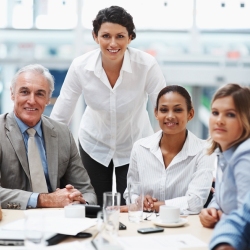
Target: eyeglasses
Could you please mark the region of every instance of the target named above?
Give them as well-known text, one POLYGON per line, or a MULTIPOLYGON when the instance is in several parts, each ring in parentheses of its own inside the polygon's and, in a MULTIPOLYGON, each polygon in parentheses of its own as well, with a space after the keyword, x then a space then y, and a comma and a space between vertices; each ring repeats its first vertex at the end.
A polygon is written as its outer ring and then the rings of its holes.
POLYGON ((144 219, 144 220, 148 221, 152 221, 150 220, 154 219, 154 216, 152 216, 154 213, 155 217, 159 216, 159 214, 154 210, 152 211, 147 215, 146 216, 144 219))

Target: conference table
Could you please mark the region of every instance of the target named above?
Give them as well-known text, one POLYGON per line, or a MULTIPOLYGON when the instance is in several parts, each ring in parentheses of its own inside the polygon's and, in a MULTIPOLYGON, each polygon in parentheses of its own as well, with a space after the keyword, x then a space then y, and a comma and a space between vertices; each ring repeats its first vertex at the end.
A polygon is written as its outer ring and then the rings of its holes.
MULTIPOLYGON (((201 224, 198 215, 190 215, 186 218, 188 222, 184 225, 180 227, 176 227, 172 228, 164 227, 164 232, 155 234, 153 235, 170 235, 187 234, 191 235, 208 244, 210 240, 213 229, 204 228, 201 224)), ((128 228, 125 230, 119 230, 118 236, 121 237, 134 236, 138 236, 142 237, 147 237, 147 235, 139 234, 136 229, 142 228, 155 227, 153 221, 145 220, 139 223, 129 222, 127 213, 120 213, 120 217, 119 220, 128 228)), ((3 217, 1 223, 0 221, 0 226, 3 226, 8 223, 19 219, 24 218, 24 211, 20 210, 2 209, 3 217)), ((94 226, 84 231, 89 232, 93 235, 97 235, 97 228, 94 226)), ((194 248, 182 248, 184 249, 203 250, 208 249, 208 246, 204 247, 194 248)), ((75 238, 71 237, 64 241, 65 242, 75 241, 75 238)), ((4 248, 5 249, 13 249, 16 247, 2 247, 1 245, 0 249, 4 248)), ((80 239, 85 241, 90 239, 80 239)), ((62 209, 57 209, 60 210, 62 209)), ((152 235, 154 234, 149 234, 152 235)), ((147 217, 147 213, 146 214, 147 217)))

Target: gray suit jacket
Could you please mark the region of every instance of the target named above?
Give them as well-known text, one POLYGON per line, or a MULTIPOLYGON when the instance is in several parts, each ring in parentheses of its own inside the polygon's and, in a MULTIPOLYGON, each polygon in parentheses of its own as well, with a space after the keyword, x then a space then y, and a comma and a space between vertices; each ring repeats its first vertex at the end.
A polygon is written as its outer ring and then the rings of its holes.
MULTIPOLYGON (((83 165, 80 157, 73 137, 67 126, 61 123, 55 121, 45 116, 42 116, 42 127, 45 143, 45 147, 48 166, 49 177, 52 189, 54 191, 58 188, 64 188, 66 184, 71 184, 77 189, 82 192, 84 199, 90 204, 96 204, 97 202, 95 191, 90 183, 90 180, 88 174, 83 165)), ((26 151, 22 135, 12 112, 0 115, 0 200, 3 208, 7 208, 7 203, 14 204, 11 208, 26 209, 29 198, 32 193, 28 162, 26 151)))

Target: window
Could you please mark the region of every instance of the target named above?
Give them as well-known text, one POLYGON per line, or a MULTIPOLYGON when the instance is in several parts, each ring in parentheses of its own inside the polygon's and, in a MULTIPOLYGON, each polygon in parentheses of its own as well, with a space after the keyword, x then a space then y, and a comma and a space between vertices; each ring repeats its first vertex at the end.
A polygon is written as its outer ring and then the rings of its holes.
POLYGON ((77 15, 76 11, 77 5, 76 6, 77 2, 76 0, 54 0, 50 1, 46 0, 39 0, 41 1, 37 1, 37 7, 36 5, 37 13, 35 24, 35 26, 39 29, 71 29, 75 28, 77 21, 77 15))
POLYGON ((17 0, 15 1, 14 1, 12 13, 12 26, 13 28, 22 29, 28 29, 33 27, 33 0, 17 0))
POLYGON ((200 29, 224 29, 228 30, 243 29, 250 29, 250 0, 245 0, 241 1, 237 0, 208 0, 210 1, 204 0, 197 0, 197 27, 200 29))
POLYGON ((7 0, 1 0, 0 3, 0 28, 5 28, 7 25, 7 0))
POLYGON ((112 5, 117 5, 122 7, 126 9, 133 17, 135 25, 137 30, 141 29, 164 30, 186 30, 192 28, 193 16, 193 0, 138 0, 133 1, 121 0, 105 0, 84 0, 83 13, 83 18, 82 22, 84 27, 92 29, 92 21, 100 10, 104 8, 109 7, 112 5))

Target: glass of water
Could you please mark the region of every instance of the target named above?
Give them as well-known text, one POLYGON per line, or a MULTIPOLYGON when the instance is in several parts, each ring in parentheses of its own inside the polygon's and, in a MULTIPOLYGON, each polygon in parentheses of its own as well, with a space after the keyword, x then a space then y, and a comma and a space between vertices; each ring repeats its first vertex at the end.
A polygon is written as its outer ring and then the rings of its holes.
POLYGON ((128 183, 128 201, 129 201, 127 205, 128 205, 128 218, 130 222, 134 222, 138 223, 138 222, 142 221, 143 217, 143 206, 144 196, 142 184, 139 182, 128 183))
POLYGON ((105 192, 103 195, 103 211, 104 227, 105 233, 113 237, 115 237, 118 235, 119 225, 120 204, 121 197, 120 193, 105 192))
POLYGON ((44 225, 45 227, 44 217, 42 213, 36 213, 32 214, 32 213, 25 216, 25 222, 24 226, 25 234, 25 243, 26 249, 35 249, 39 250, 44 248, 45 247, 44 232, 44 225))

